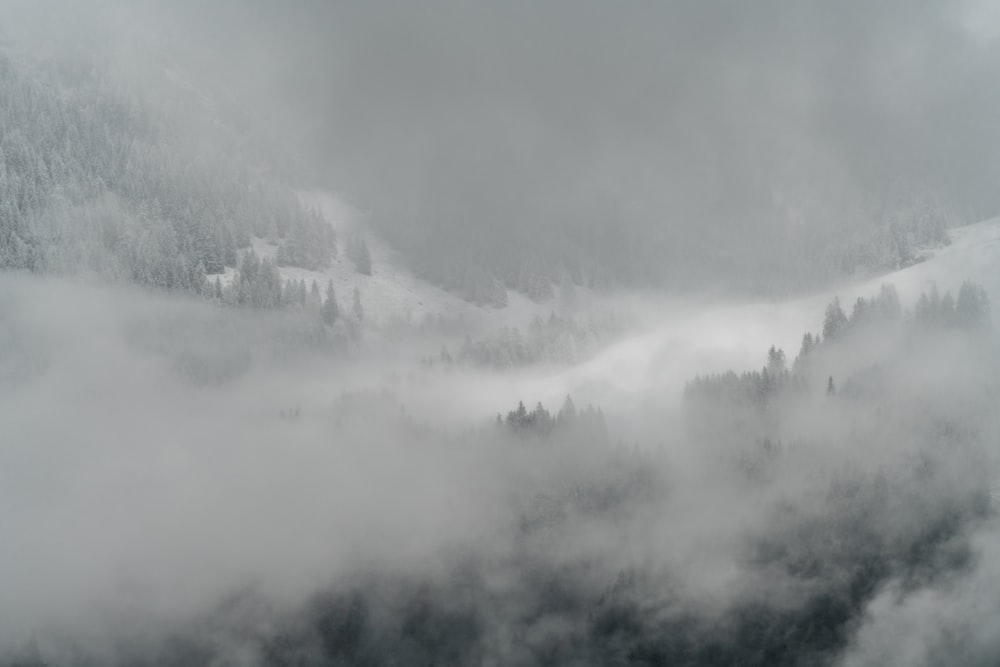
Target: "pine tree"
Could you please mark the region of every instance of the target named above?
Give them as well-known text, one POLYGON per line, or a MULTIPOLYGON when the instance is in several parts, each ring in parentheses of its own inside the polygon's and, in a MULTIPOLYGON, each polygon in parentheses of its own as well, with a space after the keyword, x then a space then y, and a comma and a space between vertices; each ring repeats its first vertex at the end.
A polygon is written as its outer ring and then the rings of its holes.
POLYGON ((848 321, 846 315, 841 307, 839 297, 835 297, 833 301, 827 307, 824 320, 823 335, 824 340, 835 340, 843 331, 848 321))
POLYGON ((258 275, 260 271, 260 261, 251 247, 243 256, 235 282, 237 303, 241 305, 254 305, 258 275))
POLYGON ((803 336, 799 354, 795 359, 793 363, 793 374, 797 376, 801 376, 805 369, 812 351, 815 347, 817 341, 811 333, 807 332, 803 336))
POLYGON ((772 378, 780 378, 786 373, 786 362, 785 353, 781 350, 772 345, 768 352, 768 360, 766 369, 772 378))
POLYGON ((527 412, 525 407, 523 401, 519 401, 516 411, 509 412, 506 419, 508 425, 516 428, 520 428, 525 426, 527 422, 527 412))
POLYGON ((862 297, 858 297, 855 301, 849 321, 852 326, 856 326, 862 324, 867 320, 870 310, 870 305, 868 301, 862 297))
POLYGON ((982 287, 966 280, 960 287, 955 306, 955 320, 957 325, 966 328, 988 328, 990 324, 990 307, 989 300, 985 291, 982 287))
POLYGON ((195 234, 196 253, 199 260, 203 265, 206 274, 221 274, 224 270, 222 245, 217 234, 211 230, 207 224, 203 223, 197 226, 195 234))
POLYGON ((337 302, 332 279, 330 280, 327 287, 325 300, 322 307, 322 317, 324 322, 328 325, 333 325, 339 317, 339 307, 337 302))
POLYGON ((814 347, 815 343, 813 335, 808 332, 802 336, 803 337, 799 355, 800 357, 804 357, 808 355, 814 347))
POLYGON ((902 310, 900 299, 897 291, 893 284, 882 285, 879 295, 875 300, 875 306, 880 317, 886 320, 897 320, 901 316, 902 310))
POLYGON ((574 403, 571 397, 567 395, 563 404, 557 415, 557 422, 561 425, 566 425, 575 421, 577 415, 577 411, 574 403))
POLYGON ((311 284, 308 301, 309 306, 318 308, 322 306, 322 299, 318 285, 318 284, 314 278, 311 284))

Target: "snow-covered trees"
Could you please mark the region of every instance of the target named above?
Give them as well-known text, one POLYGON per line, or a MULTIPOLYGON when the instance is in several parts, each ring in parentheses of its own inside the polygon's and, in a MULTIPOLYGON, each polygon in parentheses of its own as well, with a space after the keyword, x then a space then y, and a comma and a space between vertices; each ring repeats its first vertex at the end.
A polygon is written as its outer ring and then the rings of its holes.
POLYGON ((334 229, 324 220, 319 212, 309 209, 304 216, 291 219, 285 235, 279 230, 279 245, 276 260, 279 266, 297 266, 313 270, 321 269, 329 265, 331 257, 336 254, 337 238, 334 229))
POLYGON ((252 249, 245 253, 241 262, 232 287, 235 302, 239 305, 260 308, 275 308, 283 305, 283 290, 281 280, 277 268, 269 258, 261 260, 252 249))
MULTIPOLYGON (((236 267, 240 249, 249 247, 251 236, 273 235, 279 244, 279 262, 314 269, 327 265, 336 241, 331 227, 317 213, 306 211, 288 188, 247 168, 244 156, 231 154, 219 146, 208 150, 187 136, 167 113, 133 89, 120 86, 98 69, 76 68, 70 78, 56 66, 21 61, 0 53, 0 198, 0 267, 71 273, 82 270, 165 289, 203 292, 205 276, 221 274, 226 266, 236 267)), ((252 303, 274 303, 273 287, 269 296, 244 297, 252 303)))

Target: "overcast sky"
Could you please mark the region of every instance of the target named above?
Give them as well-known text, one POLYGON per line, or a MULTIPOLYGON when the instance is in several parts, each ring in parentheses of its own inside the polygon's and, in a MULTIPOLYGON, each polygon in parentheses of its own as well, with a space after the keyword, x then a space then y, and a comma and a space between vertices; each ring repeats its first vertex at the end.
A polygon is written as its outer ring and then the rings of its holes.
MULTIPOLYGON (((220 2, 197 10, 199 34, 189 34, 239 87, 278 103, 285 124, 368 205, 439 211, 446 206, 486 208, 495 202, 548 219, 569 216, 601 197, 654 225, 683 216, 726 217, 774 198, 808 209, 917 189, 957 191, 968 205, 991 205, 998 123, 996 12, 986 3, 925 1, 853 2, 547 2, 470 3, 436 0, 429 3, 257 3, 220 2)), ((166 11, 186 22, 190 8, 173 4, 166 11)))

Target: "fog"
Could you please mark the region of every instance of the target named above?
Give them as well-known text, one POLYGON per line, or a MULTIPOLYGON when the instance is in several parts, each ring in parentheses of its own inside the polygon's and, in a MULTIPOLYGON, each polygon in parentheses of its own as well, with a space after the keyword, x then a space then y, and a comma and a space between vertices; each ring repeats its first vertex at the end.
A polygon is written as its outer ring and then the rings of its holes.
POLYGON ((997 140, 996 21, 988 2, 805 3, 673 2, 611 6, 596 2, 466 4, 446 1, 405 8, 393 3, 294 3, 292 9, 242 3, 201 10, 190 28, 190 6, 173 4, 167 16, 185 26, 199 65, 214 66, 232 90, 249 91, 297 146, 350 191, 353 200, 428 273, 447 280, 436 265, 444 257, 482 262, 504 275, 544 262, 596 282, 733 290, 735 280, 757 293, 809 282, 845 260, 836 246, 869 241, 875 229, 916 218, 977 221, 996 212, 996 162, 991 147, 997 140))
MULTIPOLYGON (((558 569, 591 562, 583 586, 602 588, 632 568, 658 573, 662 583, 638 589, 644 605, 669 605, 656 618, 688 612, 721 624, 734 609, 764 601, 777 609, 795 609, 827 582, 784 574, 748 561, 747 549, 761 539, 787 540, 800 521, 871 521, 903 542, 936 513, 953 511, 992 484, 998 423, 988 406, 995 402, 995 362, 978 368, 967 359, 987 352, 966 342, 936 341, 936 358, 894 371, 891 423, 878 425, 863 407, 806 402, 777 430, 790 446, 748 479, 746 457, 758 457, 753 443, 733 447, 685 434, 678 385, 696 345, 701 359, 739 362, 749 341, 779 339, 795 326, 797 303, 756 306, 768 323, 742 337, 726 333, 756 319, 733 307, 688 314, 688 340, 652 353, 649 375, 637 379, 606 359, 613 350, 568 373, 395 369, 374 359, 284 359, 244 329, 273 326, 264 315, 218 313, 213 306, 129 289, 8 275, 3 282, 4 353, 2 502, 5 543, 2 585, 4 642, 14 654, 30 640, 47 662, 74 664, 83 655, 105 662, 160 654, 168 637, 188 634, 210 643, 216 661, 264 664, 259 642, 324 588, 349 586, 376 572, 448 581, 454 558, 503 559, 518 551, 516 511, 569 485, 594 484, 625 443, 523 442, 490 430, 491 414, 521 398, 548 402, 566 392, 600 399, 613 432, 644 434, 642 467, 656 478, 653 495, 630 498, 608 518, 571 505, 553 527, 535 535, 530 550, 558 569), (253 360, 245 373, 220 385, 205 386, 188 377, 180 360, 191 354, 218 355, 212 336, 228 327, 230 345, 245 346, 253 360), (870 470, 890 479, 889 499, 876 518, 863 519, 838 504, 865 502, 852 494, 836 500, 838 479, 864 486, 870 470), (977 435, 939 446, 913 411, 923 404, 956 417, 977 435), (346 391, 368 392, 353 404, 346 391)), ((927 583, 887 581, 844 657, 847 664, 932 664, 958 635, 972 643, 970 658, 995 652, 981 579, 990 581, 995 524, 981 518, 944 543, 947 549, 971 551, 956 574, 931 574, 927 583)), ((485 660, 525 660, 521 647, 490 636, 481 648, 485 660)), ((493 596, 523 595, 507 564, 489 586, 493 596)), ((894 349, 897 343, 866 340, 865 349, 894 349)), ((643 346, 648 333, 619 345, 643 346)), ((867 364, 863 356, 836 366, 867 364)))
POLYGON ((988 2, 633 2, 469 3, 0 0, 0 665, 988 665, 998 662, 1000 342, 990 304, 1000 293, 997 60, 1000 16, 988 2))

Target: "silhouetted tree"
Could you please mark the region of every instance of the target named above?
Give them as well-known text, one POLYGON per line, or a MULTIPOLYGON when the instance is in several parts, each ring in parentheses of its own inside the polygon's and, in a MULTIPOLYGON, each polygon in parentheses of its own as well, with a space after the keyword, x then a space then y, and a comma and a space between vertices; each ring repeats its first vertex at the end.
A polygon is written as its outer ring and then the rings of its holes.
POLYGON ((339 316, 339 306, 336 297, 332 279, 327 284, 326 296, 322 308, 322 316, 323 320, 326 324, 331 325, 335 323, 339 316))
POLYGON ((841 307, 839 298, 835 297, 833 301, 827 307, 824 320, 823 331, 823 336, 824 340, 835 340, 844 329, 848 321, 846 316, 841 307))

